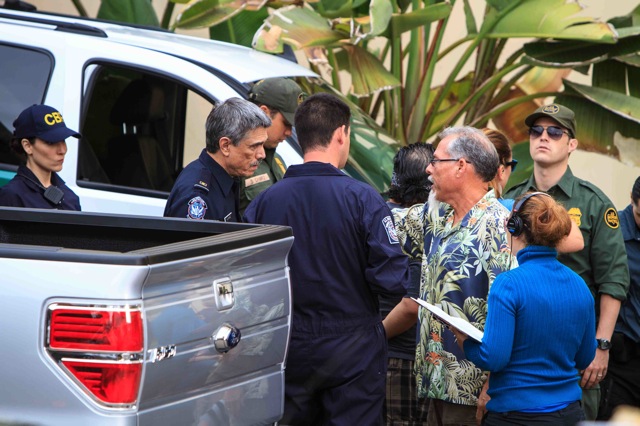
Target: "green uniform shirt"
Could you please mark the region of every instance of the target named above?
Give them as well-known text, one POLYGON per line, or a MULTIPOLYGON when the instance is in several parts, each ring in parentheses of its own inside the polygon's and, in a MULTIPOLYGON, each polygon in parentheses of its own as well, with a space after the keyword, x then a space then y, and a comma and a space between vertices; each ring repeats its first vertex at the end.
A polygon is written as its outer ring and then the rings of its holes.
MULTIPOLYGON (((546 192, 566 208, 571 218, 581 230, 584 240, 584 250, 577 252, 559 255, 558 259, 582 277, 589 287, 596 301, 596 308, 600 307, 597 295, 602 293, 607 294, 624 302, 629 286, 629 275, 623 238, 616 209, 606 195, 598 188, 589 182, 576 178, 568 167, 560 181, 546 192)), ((513 187, 505 194, 504 198, 516 198, 527 191, 538 191, 533 173, 529 179, 513 187)))
POLYGON ((239 214, 241 218, 246 208, 253 199, 260 193, 278 181, 281 180, 286 170, 284 162, 280 155, 276 154, 275 149, 265 149, 266 158, 259 164, 257 169, 251 177, 243 178, 240 189, 239 214))

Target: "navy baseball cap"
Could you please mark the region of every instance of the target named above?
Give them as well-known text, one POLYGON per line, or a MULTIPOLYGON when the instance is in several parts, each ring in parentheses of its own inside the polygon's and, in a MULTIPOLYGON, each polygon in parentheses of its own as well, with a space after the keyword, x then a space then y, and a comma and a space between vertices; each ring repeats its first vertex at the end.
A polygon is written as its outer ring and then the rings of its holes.
POLYGON ((61 114, 55 109, 46 105, 38 105, 34 104, 21 112, 17 119, 13 122, 15 138, 29 138, 36 137, 48 143, 56 143, 64 140, 72 136, 77 138, 81 137, 80 133, 68 128, 65 124, 61 114))

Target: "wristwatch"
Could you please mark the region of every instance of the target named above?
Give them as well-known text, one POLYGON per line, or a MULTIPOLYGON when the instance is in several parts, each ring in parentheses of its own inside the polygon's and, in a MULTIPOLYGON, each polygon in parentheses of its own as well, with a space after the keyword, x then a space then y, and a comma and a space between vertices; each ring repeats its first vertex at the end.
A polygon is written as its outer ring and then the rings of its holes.
POLYGON ((606 339, 596 339, 598 343, 597 346, 597 348, 603 350, 607 350, 611 349, 612 345, 610 341, 606 339))

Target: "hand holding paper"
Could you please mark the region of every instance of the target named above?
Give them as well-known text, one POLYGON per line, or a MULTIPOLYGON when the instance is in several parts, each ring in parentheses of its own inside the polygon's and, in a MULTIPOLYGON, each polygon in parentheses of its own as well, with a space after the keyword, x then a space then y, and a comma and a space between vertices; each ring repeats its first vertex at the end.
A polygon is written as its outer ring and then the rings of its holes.
MULTIPOLYGON (((472 325, 467 321, 461 318, 451 316, 438 307, 427 302, 421 299, 412 298, 411 299, 427 309, 442 322, 458 330, 460 334, 463 334, 479 342, 482 342, 483 333, 472 325)), ((460 336, 452 330, 458 339, 460 342, 460 336)))

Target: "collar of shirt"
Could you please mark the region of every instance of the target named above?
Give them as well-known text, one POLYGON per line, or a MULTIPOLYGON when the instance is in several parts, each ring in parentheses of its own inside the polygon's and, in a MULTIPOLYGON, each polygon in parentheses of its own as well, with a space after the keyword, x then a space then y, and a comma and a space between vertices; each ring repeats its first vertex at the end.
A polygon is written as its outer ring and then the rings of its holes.
POLYGON ((329 176, 341 176, 346 177, 347 175, 339 169, 328 163, 312 161, 297 165, 293 165, 289 166, 285 175, 285 178, 299 176, 316 176, 320 175, 329 176))
POLYGON ((445 232, 449 233, 455 229, 465 227, 473 227, 477 223, 487 210, 488 207, 493 204, 498 204, 505 210, 505 214, 509 215, 506 208, 500 204, 495 195, 494 189, 490 189, 465 215, 457 226, 453 226, 454 216, 454 210, 448 205, 446 205, 443 217, 445 218, 441 224, 444 228, 445 232), (474 223, 470 223, 472 219, 474 223))
MULTIPOLYGON (((23 177, 25 181, 27 186, 35 190, 42 190, 41 183, 35 175, 29 168, 24 165, 18 167, 17 175, 23 177)), ((56 172, 52 172, 51 180, 51 184, 55 186, 62 186, 65 182, 56 172)))
MULTIPOLYGON (((573 185, 575 181, 571 170, 569 166, 567 166, 567 169, 563 175, 558 183, 552 187, 546 192, 553 195, 556 191, 560 190, 569 198, 571 198, 573 189, 573 185)), ((527 183, 527 189, 531 190, 538 191, 535 179, 534 173, 532 173, 527 183)))
POLYGON ((199 159, 209 170, 213 175, 215 179, 223 194, 230 194, 235 192, 237 186, 236 180, 227 173, 222 166, 219 165, 208 153, 204 148, 199 157, 199 159))

